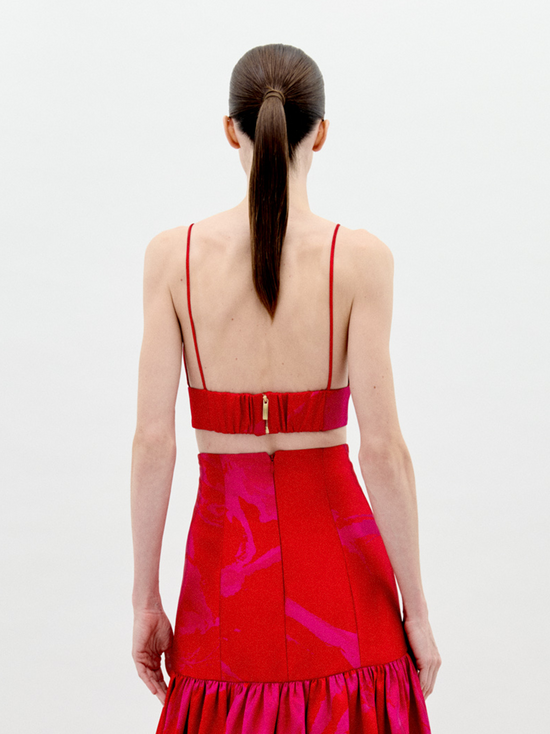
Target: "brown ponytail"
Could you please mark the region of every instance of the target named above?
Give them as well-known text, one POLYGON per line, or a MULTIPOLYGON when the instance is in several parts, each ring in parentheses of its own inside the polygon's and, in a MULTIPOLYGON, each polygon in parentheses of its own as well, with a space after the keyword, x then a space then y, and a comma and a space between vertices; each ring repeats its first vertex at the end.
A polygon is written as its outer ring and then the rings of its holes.
POLYGON ((249 214, 253 281, 258 296, 273 319, 275 313, 279 289, 280 260, 288 219, 289 172, 294 160, 296 147, 313 128, 317 121, 324 118, 324 85, 321 73, 314 61, 297 47, 281 44, 271 44, 250 49, 239 61, 233 69, 230 82, 229 115, 255 144, 249 182, 249 214))

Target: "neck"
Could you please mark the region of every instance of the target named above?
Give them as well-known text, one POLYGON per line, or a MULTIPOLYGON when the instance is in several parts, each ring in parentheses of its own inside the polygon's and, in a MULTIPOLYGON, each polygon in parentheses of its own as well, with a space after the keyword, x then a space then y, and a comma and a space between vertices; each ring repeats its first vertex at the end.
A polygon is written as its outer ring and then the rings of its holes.
MULTIPOLYGON (((309 204, 307 188, 307 171, 298 163, 298 169, 291 169, 289 180, 289 217, 294 213, 311 213, 311 209, 309 204)), ((248 211, 248 193, 250 176, 248 171, 247 176, 246 194, 239 206, 248 211)))

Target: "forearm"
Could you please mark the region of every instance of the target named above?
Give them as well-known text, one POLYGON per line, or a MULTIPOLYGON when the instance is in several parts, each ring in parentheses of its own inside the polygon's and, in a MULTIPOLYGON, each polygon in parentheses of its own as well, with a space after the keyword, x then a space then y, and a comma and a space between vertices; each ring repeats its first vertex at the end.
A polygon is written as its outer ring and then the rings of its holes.
POLYGON ((134 557, 134 582, 132 600, 135 609, 161 609, 159 586, 159 569, 162 541, 170 495, 176 456, 175 439, 171 436, 145 436, 137 432, 133 444, 131 478, 131 516, 134 557))
POLYGON ((361 470, 374 516, 382 537, 400 589, 406 618, 427 618, 427 606, 422 587, 419 552, 418 515, 414 472, 411 459, 406 446, 402 445, 384 450, 362 449, 359 459, 361 470))

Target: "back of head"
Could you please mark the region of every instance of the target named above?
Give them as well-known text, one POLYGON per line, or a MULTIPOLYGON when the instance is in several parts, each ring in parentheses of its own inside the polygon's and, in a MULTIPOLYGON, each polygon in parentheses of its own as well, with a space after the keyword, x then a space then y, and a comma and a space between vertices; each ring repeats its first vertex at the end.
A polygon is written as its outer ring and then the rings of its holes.
POLYGON ((254 150, 249 185, 249 211, 253 280, 259 298, 273 319, 277 303, 281 255, 288 218, 289 171, 295 159, 296 148, 325 114, 325 99, 323 78, 317 64, 301 50, 291 45, 269 44, 251 49, 239 60, 233 70, 230 82, 229 115, 254 144, 254 150))

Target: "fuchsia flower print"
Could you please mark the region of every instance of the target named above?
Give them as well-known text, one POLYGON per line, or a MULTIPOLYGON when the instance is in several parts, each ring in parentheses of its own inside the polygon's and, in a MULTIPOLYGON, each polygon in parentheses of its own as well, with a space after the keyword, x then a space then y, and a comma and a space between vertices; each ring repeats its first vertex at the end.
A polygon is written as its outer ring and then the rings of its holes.
POLYGON ((184 571, 171 653, 173 668, 157 734, 254 734, 337 733, 430 734, 425 702, 403 628, 394 573, 367 499, 360 486, 351 463, 347 443, 327 448, 233 454, 199 454, 199 486, 187 541, 184 571))

